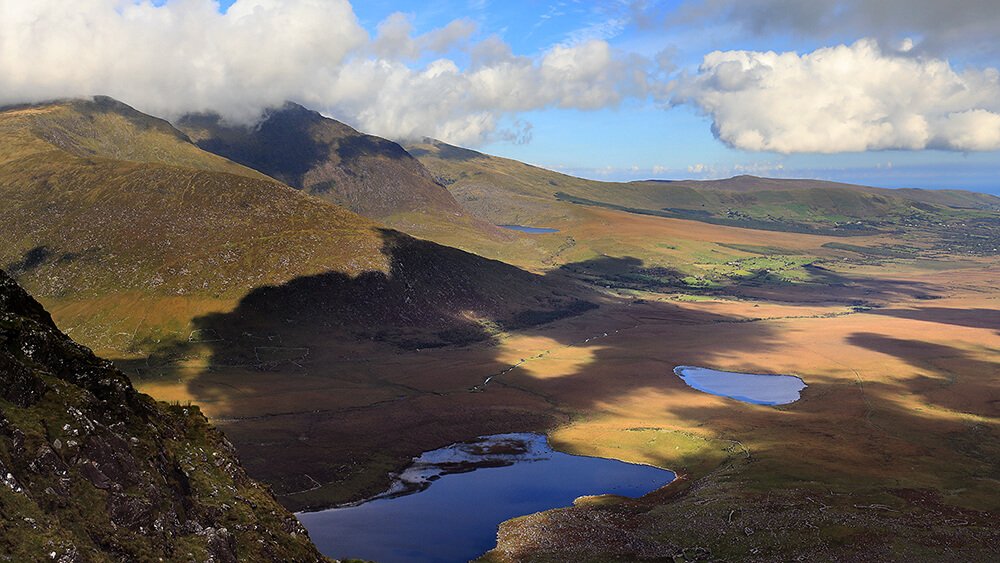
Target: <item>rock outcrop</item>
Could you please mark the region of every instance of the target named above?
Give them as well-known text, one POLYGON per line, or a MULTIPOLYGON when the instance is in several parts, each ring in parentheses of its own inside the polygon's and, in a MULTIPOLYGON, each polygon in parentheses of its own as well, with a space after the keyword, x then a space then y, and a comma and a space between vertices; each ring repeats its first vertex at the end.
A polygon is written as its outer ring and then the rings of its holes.
POLYGON ((247 477, 228 441, 194 407, 162 404, 136 391, 126 376, 59 331, 46 311, 5 273, 0 270, 0 561, 323 561, 300 522, 276 502, 269 490, 247 477))

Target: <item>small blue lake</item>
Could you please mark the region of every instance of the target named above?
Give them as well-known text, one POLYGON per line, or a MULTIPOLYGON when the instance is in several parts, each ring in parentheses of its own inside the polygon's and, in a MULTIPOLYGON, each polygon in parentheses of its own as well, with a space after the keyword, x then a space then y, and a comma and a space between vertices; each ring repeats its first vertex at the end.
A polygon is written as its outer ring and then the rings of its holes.
POLYGON ((729 372, 691 366, 678 366, 673 371, 689 386, 703 392, 726 397, 749 403, 769 406, 787 404, 799 400, 801 391, 808 386, 801 378, 789 375, 729 372))
POLYGON ((559 230, 551 228, 532 227, 516 225, 497 225, 500 227, 505 229, 514 230, 531 234, 542 234, 559 232, 559 230))
POLYGON ((484 437, 422 454, 398 477, 387 494, 357 505, 297 515, 322 553, 333 558, 357 558, 389 563, 450 563, 471 560, 494 548, 499 523, 514 517, 571 505, 576 498, 586 495, 607 494, 638 497, 664 486, 675 478, 674 472, 653 467, 600 458, 577 456, 553 451, 542 434, 504 434, 484 437))

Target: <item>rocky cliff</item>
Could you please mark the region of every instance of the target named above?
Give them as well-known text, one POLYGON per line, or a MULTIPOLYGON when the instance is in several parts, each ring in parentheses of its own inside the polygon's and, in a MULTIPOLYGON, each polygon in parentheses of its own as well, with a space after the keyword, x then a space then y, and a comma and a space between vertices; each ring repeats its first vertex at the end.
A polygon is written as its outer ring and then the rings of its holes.
POLYGON ((158 403, 135 390, 126 376, 59 331, 46 311, 5 273, 0 270, 0 561, 323 561, 296 518, 276 503, 269 490, 247 477, 228 441, 193 407, 158 403))

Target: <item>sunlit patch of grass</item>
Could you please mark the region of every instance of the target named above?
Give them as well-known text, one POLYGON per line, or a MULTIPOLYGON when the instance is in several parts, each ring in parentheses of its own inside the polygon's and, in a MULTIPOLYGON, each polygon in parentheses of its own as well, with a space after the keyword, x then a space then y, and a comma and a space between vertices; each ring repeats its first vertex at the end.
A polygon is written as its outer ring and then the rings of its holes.
POLYGON ((567 377, 584 371, 586 367, 596 361, 596 354, 602 349, 597 338, 591 341, 596 344, 586 343, 587 338, 575 345, 568 345, 546 336, 532 335, 515 335, 504 339, 498 349, 498 359, 503 363, 515 366, 517 370, 539 379, 567 377))

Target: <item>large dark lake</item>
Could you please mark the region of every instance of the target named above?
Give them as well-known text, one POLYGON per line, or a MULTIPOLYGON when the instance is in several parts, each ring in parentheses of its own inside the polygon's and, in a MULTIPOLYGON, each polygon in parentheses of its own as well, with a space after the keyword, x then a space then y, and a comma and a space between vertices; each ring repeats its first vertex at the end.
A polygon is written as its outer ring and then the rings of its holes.
POLYGON ((671 482, 675 476, 673 472, 653 467, 600 458, 577 456, 553 451, 542 434, 506 434, 485 437, 425 453, 416 459, 384 495, 358 505, 297 515, 323 553, 334 558, 361 558, 385 563, 438 562, 461 562, 476 558, 495 546, 498 524, 511 518, 571 504, 579 496, 608 493, 633 497, 641 496, 671 482))

